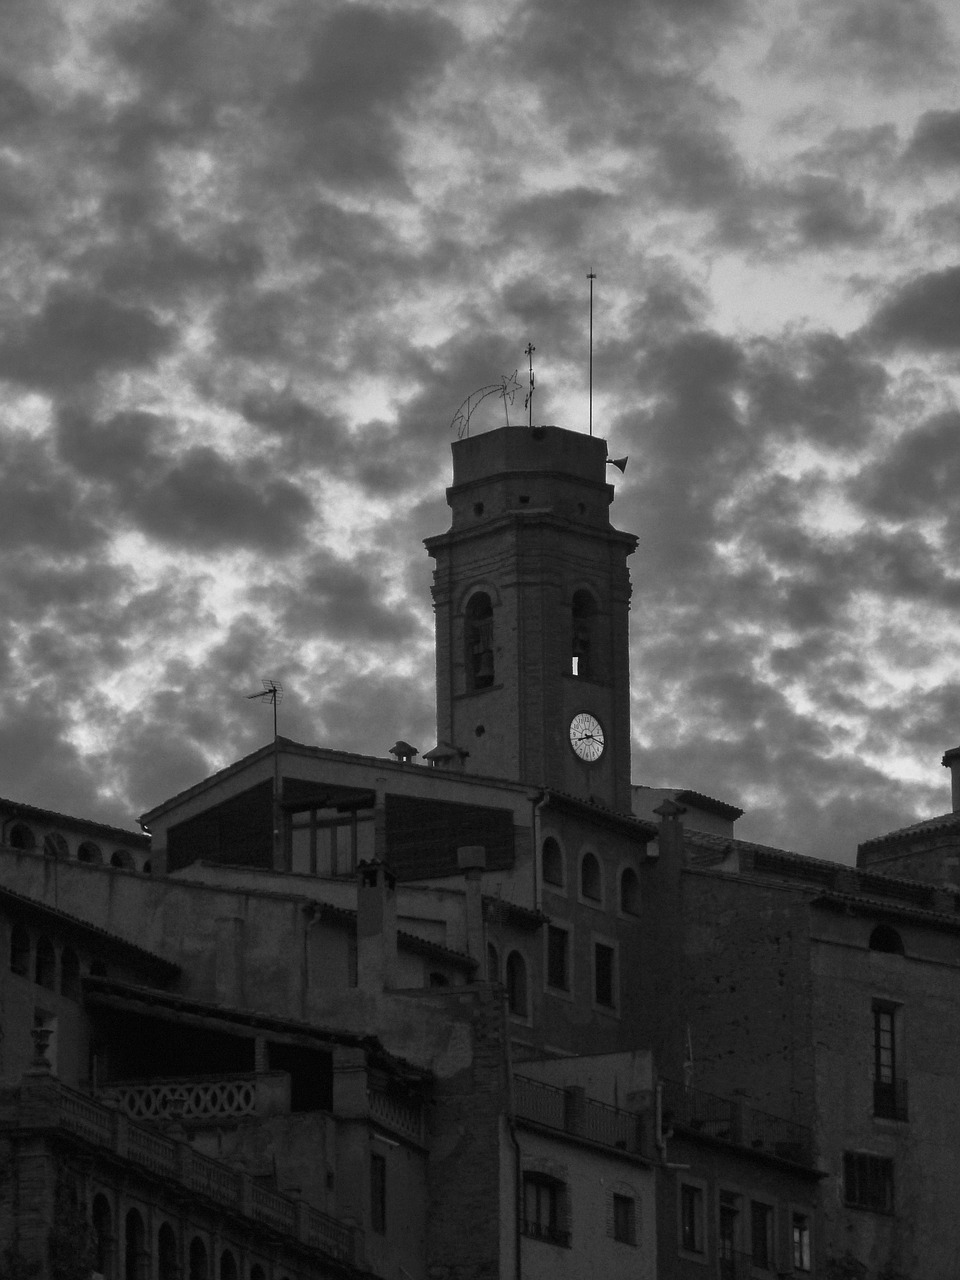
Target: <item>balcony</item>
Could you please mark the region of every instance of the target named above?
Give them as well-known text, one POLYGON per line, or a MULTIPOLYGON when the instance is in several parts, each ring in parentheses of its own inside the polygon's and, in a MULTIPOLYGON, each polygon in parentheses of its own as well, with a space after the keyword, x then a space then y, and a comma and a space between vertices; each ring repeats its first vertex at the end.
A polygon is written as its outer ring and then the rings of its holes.
POLYGON ((187 1079, 179 1078, 113 1082, 97 1090, 99 1099, 120 1108, 130 1119, 157 1122, 179 1120, 192 1124, 217 1123, 252 1116, 263 1116, 288 1113, 290 1109, 290 1076, 285 1072, 198 1076, 187 1079))
POLYGON ((873 1080, 873 1115, 877 1118, 901 1121, 908 1121, 908 1104, 907 1081, 901 1078, 888 1082, 873 1080))
MULTIPOLYGON (((755 1273, 754 1269, 756 1265, 750 1254, 721 1246, 718 1258, 718 1268, 719 1280, 751 1280, 755 1273)), ((769 1270, 768 1267, 761 1270, 769 1270)))
POLYGON ((736 1146, 809 1167, 813 1165, 812 1133, 808 1128, 736 1101, 667 1081, 662 1081, 664 1126, 679 1128, 736 1146))
POLYGON ((51 1076, 25 1078, 19 1092, 19 1103, 0 1117, 1 1127, 65 1130, 92 1146, 140 1167, 154 1176, 180 1185, 186 1192, 203 1197, 342 1262, 355 1263, 363 1254, 363 1233, 309 1205, 258 1185, 247 1175, 198 1152, 188 1144, 130 1120, 122 1111, 67 1087, 51 1076))
POLYGON ((633 1154, 641 1154, 642 1136, 642 1117, 636 1113, 619 1109, 586 1097, 583 1089, 576 1086, 564 1088, 516 1075, 514 1079, 514 1107, 518 1118, 604 1146, 633 1154))

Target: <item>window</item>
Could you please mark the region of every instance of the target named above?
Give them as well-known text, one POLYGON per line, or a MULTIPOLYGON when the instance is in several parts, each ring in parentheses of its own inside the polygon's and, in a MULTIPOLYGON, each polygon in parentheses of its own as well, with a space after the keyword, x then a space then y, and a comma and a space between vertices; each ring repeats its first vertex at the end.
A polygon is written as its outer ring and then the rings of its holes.
POLYGON ((702 1186, 680 1183, 680 1246, 683 1251, 698 1254, 704 1253, 704 1192, 702 1186))
POLYGON ((809 1272, 811 1267, 810 1217, 805 1213, 794 1211, 792 1215, 792 1244, 793 1266, 795 1270, 809 1272))
POLYGON ((773 1267, 774 1249, 773 1233, 774 1223, 774 1211, 772 1205, 757 1201, 751 1201, 750 1210, 751 1238, 751 1260, 754 1267, 768 1271, 773 1267))
POLYGON ((160 1227, 158 1235, 157 1268, 158 1280, 178 1280, 179 1274, 178 1251, 176 1237, 173 1229, 168 1222, 163 1222, 160 1227))
POLYGON ((232 1251, 228 1249, 224 1249, 221 1255, 220 1266, 220 1280, 238 1280, 238 1269, 236 1260, 232 1251))
POLYGON ((499 956, 496 948, 493 943, 487 943, 487 979, 491 982, 498 982, 500 979, 500 973, 499 956))
POLYGON ((571 1236, 564 1223, 564 1185, 559 1180, 544 1174, 528 1173, 523 1177, 524 1234, 538 1240, 569 1247, 571 1236))
POLYGON ((81 993, 80 968, 79 958, 74 950, 66 946, 61 953, 61 994, 68 999, 79 1001, 81 993))
POLYGON ((593 902, 600 902, 602 898, 602 883, 600 865, 594 853, 586 852, 582 858, 580 874, 580 891, 583 898, 593 902))
POLYGON ((88 841, 83 841, 78 848, 78 860, 85 863, 98 865, 103 863, 103 854, 99 847, 95 843, 88 841))
POLYGON ((872 931, 869 941, 869 949, 886 953, 904 955, 904 948, 902 939, 897 930, 888 925, 879 925, 872 931))
POLYGON ((636 1206, 635 1199, 629 1195, 614 1193, 612 1197, 613 1225, 613 1237, 616 1241, 636 1246, 636 1206))
POLYGON ((30 972, 30 937, 25 927, 19 924, 14 924, 11 934, 10 967, 11 972, 20 976, 28 977, 30 972))
POLYGON ((188 1272, 189 1280, 208 1280, 208 1271, 207 1250, 202 1240, 198 1237, 194 1237, 191 1242, 189 1252, 189 1263, 188 1272))
POLYGON ((574 594, 572 604, 571 655, 571 674, 581 679, 596 680, 597 655, 596 650, 596 604, 589 591, 579 590, 574 594))
POLYGON ((37 942, 35 961, 35 981, 38 985, 50 990, 54 990, 55 984, 56 961, 54 947, 48 938, 41 936, 37 942))
POLYGON ((109 1204, 102 1192, 94 1197, 92 1209, 93 1243, 93 1264, 94 1274, 104 1278, 102 1280, 112 1280, 113 1271, 112 1262, 112 1224, 109 1204))
POLYGON ((110 866, 117 868, 122 868, 131 870, 135 869, 133 859, 129 852, 122 850, 117 850, 111 855, 110 866))
POLYGON ((889 1159, 868 1154, 846 1152, 843 1159, 844 1197, 847 1205, 883 1213, 893 1213, 893 1162, 889 1159))
POLYGON ((511 1014, 518 1017, 528 1017, 527 977, 525 960, 519 952, 514 950, 510 952, 507 958, 505 974, 507 993, 508 1007, 511 1014))
POLYGON ((543 842, 542 853, 542 875, 544 883, 562 888, 564 883, 563 864, 562 852, 558 843, 553 837, 549 837, 543 842))
POLYGON ((740 1206, 741 1198, 736 1192, 720 1189, 719 1194, 718 1231, 718 1249, 720 1264, 719 1269, 721 1280, 733 1280, 737 1273, 737 1254, 739 1250, 740 1226, 740 1206))
POLYGON ((136 1209, 130 1209, 125 1220, 124 1243, 124 1280, 141 1280, 145 1276, 148 1259, 145 1243, 145 1230, 142 1217, 136 1209))
POLYGON ((625 914, 640 915, 640 887, 639 878, 633 868, 627 867, 622 871, 620 881, 620 911, 625 914))
POLYGON ((386 1230, 386 1161, 384 1156, 371 1151, 370 1158, 370 1214, 371 1230, 379 1234, 384 1234, 386 1230))
POLYGON ((570 991, 569 957, 569 938, 566 930, 554 925, 548 925, 547 932, 547 983, 550 987, 564 991, 570 991))
POLYGON ((612 946, 597 942, 594 947, 594 996, 596 1004, 611 1009, 616 1008, 615 979, 615 951, 612 946))
POLYGON ((470 598, 465 613, 465 663, 467 691, 477 691, 491 687, 495 678, 493 643, 493 611, 489 596, 485 593, 477 593, 470 598))
POLYGON ((33 830, 24 823, 15 823, 10 831, 8 841, 10 847, 22 850, 33 850, 36 846, 36 840, 33 830))
POLYGON ((897 1048, 897 1033, 898 1009, 896 1005, 883 1001, 875 1001, 873 1005, 874 1039, 874 1115, 879 1118, 898 1120, 907 1120, 907 1107, 906 1081, 899 1075, 897 1048))

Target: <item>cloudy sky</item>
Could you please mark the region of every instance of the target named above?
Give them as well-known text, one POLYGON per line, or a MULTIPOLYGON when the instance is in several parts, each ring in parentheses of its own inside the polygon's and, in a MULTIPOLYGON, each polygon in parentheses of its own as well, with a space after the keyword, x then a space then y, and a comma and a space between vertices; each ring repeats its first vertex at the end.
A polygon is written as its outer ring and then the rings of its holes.
MULTIPOLYGON (((0 698, 0 795, 121 823, 270 738, 270 708, 244 699, 267 675, 284 683, 280 731, 302 741, 381 754, 400 736, 426 749, 435 742, 429 562, 420 539, 447 528, 450 422, 465 394, 523 366, 527 341, 537 346, 538 420, 586 430, 587 271, 596 271, 594 424, 614 454, 631 456, 614 505, 616 523, 641 537, 632 565, 634 773, 637 782, 691 787, 742 805, 744 838, 851 860, 858 840, 950 808, 942 751, 960 743, 960 90, 960 9, 949 0, 454 0, 426 7, 384 0, 6 0, 0 7, 0 698)), ((491 397, 474 416, 473 432, 501 425, 503 406, 491 397)))

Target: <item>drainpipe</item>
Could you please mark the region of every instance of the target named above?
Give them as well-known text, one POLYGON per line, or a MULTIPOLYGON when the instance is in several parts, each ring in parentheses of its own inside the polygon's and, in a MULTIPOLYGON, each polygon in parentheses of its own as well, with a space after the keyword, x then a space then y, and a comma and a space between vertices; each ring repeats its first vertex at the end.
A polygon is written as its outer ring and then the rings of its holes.
POLYGON ((521 1153, 515 1125, 515 1101, 512 1056, 509 1033, 509 1022, 507 1014, 507 993, 503 991, 500 1002, 501 1024, 505 1054, 507 1081, 508 1129, 514 1153, 515 1185, 514 1237, 515 1251, 515 1280, 522 1280, 521 1250, 522 1234, 521 1228, 522 1200, 522 1180, 521 1153))
POLYGON ((540 856, 541 840, 541 814, 544 808, 548 806, 550 801, 550 796, 548 792, 542 792, 534 807, 534 846, 533 869, 534 893, 534 905, 536 910, 542 910, 542 882, 540 856))

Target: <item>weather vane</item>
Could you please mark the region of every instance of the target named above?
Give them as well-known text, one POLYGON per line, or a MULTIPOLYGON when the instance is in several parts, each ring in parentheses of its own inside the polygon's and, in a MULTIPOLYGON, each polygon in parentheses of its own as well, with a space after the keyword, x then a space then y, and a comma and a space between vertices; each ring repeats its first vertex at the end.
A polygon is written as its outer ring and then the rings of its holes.
POLYGON ((272 679, 262 679, 263 690, 246 696, 249 701, 254 699, 272 702, 273 714, 274 740, 277 738, 277 707, 283 696, 283 688, 281 683, 272 679))
POLYGON ((513 404, 514 397, 520 386, 516 370, 509 377, 502 375, 499 382, 487 385, 471 393, 460 405, 450 424, 451 428, 456 425, 458 429, 458 440, 469 435, 470 417, 484 398, 492 394, 499 394, 503 401, 507 426, 510 426, 507 403, 513 404))

